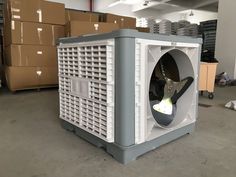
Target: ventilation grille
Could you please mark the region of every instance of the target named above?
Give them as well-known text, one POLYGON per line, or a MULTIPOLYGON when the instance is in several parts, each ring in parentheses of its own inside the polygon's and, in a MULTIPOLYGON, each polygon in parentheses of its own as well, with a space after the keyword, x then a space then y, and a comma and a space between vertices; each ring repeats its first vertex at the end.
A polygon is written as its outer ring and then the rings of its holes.
POLYGON ((66 45, 62 43, 58 48, 59 81, 60 101, 60 118, 61 118, 90 133, 108 142, 114 142, 114 69, 114 42, 110 39, 109 41, 91 42, 82 43, 66 45))

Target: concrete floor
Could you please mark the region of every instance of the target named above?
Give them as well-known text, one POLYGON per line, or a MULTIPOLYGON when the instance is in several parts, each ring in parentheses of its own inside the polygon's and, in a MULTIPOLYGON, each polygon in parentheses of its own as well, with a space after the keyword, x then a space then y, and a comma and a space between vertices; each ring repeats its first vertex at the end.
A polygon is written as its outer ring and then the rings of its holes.
POLYGON ((236 87, 229 88, 217 88, 214 101, 202 97, 199 102, 212 105, 212 107, 208 108, 200 107, 196 131, 194 134, 185 136, 180 139, 163 146, 142 156, 136 161, 132 162, 126 166, 118 163, 102 150, 93 146, 69 132, 61 128, 58 117, 58 94, 56 90, 46 90, 39 92, 33 91, 21 92, 14 94, 4 91, 0 91, 0 177, 101 177, 155 177, 159 176, 172 177, 235 177, 236 175, 236 111, 224 109, 223 104, 232 99, 236 99, 236 87))

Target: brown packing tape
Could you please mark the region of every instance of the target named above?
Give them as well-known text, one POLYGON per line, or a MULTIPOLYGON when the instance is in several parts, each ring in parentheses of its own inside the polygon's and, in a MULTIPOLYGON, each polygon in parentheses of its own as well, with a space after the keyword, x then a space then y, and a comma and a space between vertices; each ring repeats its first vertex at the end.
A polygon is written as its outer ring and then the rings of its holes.
POLYGON ((42 55, 43 53, 43 51, 37 51, 37 53, 38 55, 42 55))
POLYGON ((14 30, 15 30, 15 21, 11 21, 11 29, 14 30))
POLYGON ((18 15, 13 15, 13 19, 19 19, 22 18, 18 15))
POLYGON ((19 57, 19 65, 22 66, 23 65, 22 60, 22 55, 21 50, 22 52, 20 44, 17 48, 18 49, 19 57))
POLYGON ((39 67, 37 67, 36 70, 36 76, 38 84, 38 87, 42 86, 41 85, 41 78, 43 73, 41 68, 39 67))
MULTIPOLYGON (((26 56, 26 64, 24 65, 29 66, 30 60, 29 56, 26 56)), ((22 51, 22 50, 21 49, 21 51, 22 51)))
POLYGON ((43 30, 43 28, 37 28, 37 30, 39 42, 42 46, 43 42, 42 44, 42 38, 41 34, 43 30))
POLYGON ((40 9, 37 10, 38 17, 38 21, 41 22, 42 22, 42 10, 40 9))
POLYGON ((53 25, 51 29, 52 29, 52 35, 53 33, 52 37, 53 37, 52 43, 53 47, 56 43, 55 39, 56 41, 55 36, 55 26, 53 25))
POLYGON ((121 20, 121 27, 123 28, 124 27, 124 23, 125 19, 123 18, 119 19, 121 20))
POLYGON ((16 8, 11 8, 11 12, 20 12, 20 9, 16 8))
POLYGON ((71 21, 71 19, 69 11, 67 11, 67 16, 69 21, 71 21))
MULTIPOLYGON (((6 2, 7 5, 8 17, 10 17, 10 19, 19 19, 20 21, 21 17, 19 14, 15 15, 14 13, 20 13, 20 9, 16 8, 11 8, 12 7, 15 5, 13 3, 15 2, 13 1, 9 2, 11 3, 10 8, 8 2, 7 4, 6 2)), ((19 1, 18 3, 20 3, 19 1)))
POLYGON ((94 25, 95 31, 98 31, 99 29, 99 24, 95 23, 94 25))
POLYGON ((21 22, 20 24, 21 30, 21 44, 25 43, 24 42, 24 26, 23 25, 25 24, 21 22))
POLYGON ((37 55, 43 55, 43 51, 37 51, 37 55))

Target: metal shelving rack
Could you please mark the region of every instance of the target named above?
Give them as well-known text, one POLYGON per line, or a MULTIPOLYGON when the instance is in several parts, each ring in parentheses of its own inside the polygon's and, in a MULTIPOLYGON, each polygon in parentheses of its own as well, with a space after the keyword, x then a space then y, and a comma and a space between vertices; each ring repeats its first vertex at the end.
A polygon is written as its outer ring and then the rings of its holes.
POLYGON ((4 0, 0 0, 0 24, 2 28, 3 24, 3 20, 4 22, 3 18, 4 4, 4 0))
POLYGON ((214 58, 215 50, 216 35, 217 25, 217 20, 211 20, 209 21, 201 22, 200 25, 200 31, 202 35, 203 39, 203 42, 202 51, 209 51, 205 54, 206 53, 202 53, 202 58, 209 58, 209 61, 212 58, 214 58))

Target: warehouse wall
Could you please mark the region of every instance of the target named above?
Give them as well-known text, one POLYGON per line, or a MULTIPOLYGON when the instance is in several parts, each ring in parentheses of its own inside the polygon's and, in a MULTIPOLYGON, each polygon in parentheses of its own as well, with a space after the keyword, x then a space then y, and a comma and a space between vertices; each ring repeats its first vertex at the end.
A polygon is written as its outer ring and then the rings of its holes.
POLYGON ((149 18, 153 18, 159 20, 164 19, 168 19, 172 21, 187 20, 192 21, 190 22, 199 24, 202 21, 217 19, 217 13, 211 12, 202 11, 198 10, 194 10, 194 16, 189 17, 190 11, 190 10, 171 13, 163 15, 161 12, 155 9, 145 9, 141 11, 136 12, 132 12, 132 6, 122 5, 122 4, 114 6, 114 7, 107 8, 108 5, 112 3, 112 1, 101 1, 95 0, 94 3, 95 11, 105 12, 110 13, 115 13, 121 15, 131 16, 139 18, 142 17, 149 18))
POLYGON ((132 12, 132 7, 131 5, 127 5, 121 4, 111 7, 107 8, 114 0, 106 0, 102 1, 94 0, 94 11, 96 11, 106 13, 112 13, 125 16, 128 16, 140 18, 142 17, 147 18, 155 18, 159 16, 160 14, 157 10, 153 9, 148 9, 137 12, 132 12))
POLYGON ((105 2, 103 3, 99 1, 100 2, 96 2, 95 0, 94 7, 94 11, 106 13, 114 13, 118 15, 133 16, 135 15, 132 12, 132 7, 128 5, 125 5, 121 4, 111 7, 107 8, 107 7, 110 3, 109 2, 107 6, 106 7, 107 1, 105 4, 105 2))
POLYGON ((236 79, 236 35, 235 31, 236 27, 236 22, 235 18, 236 14, 235 8, 236 10, 236 1, 234 0, 221 0, 219 1, 218 24, 217 28, 216 47, 216 58, 219 60, 220 64, 219 62, 218 72, 227 72, 230 76, 232 78, 236 79))
POLYGON ((94 11, 102 11, 106 9, 106 7, 107 7, 112 3, 116 1, 117 0, 102 0, 104 1, 98 0, 94 0, 94 11))
POLYGON ((89 0, 47 0, 49 1, 63 3, 65 4, 66 8, 75 9, 88 11, 89 9, 89 0))
POLYGON ((189 10, 186 11, 176 12, 164 15, 160 18, 164 19, 168 19, 175 22, 176 21, 183 20, 187 20, 191 22, 192 23, 194 23, 199 24, 200 22, 210 20, 217 19, 217 13, 204 11, 197 10, 193 10, 194 16, 189 16, 189 15, 191 11, 189 10))

